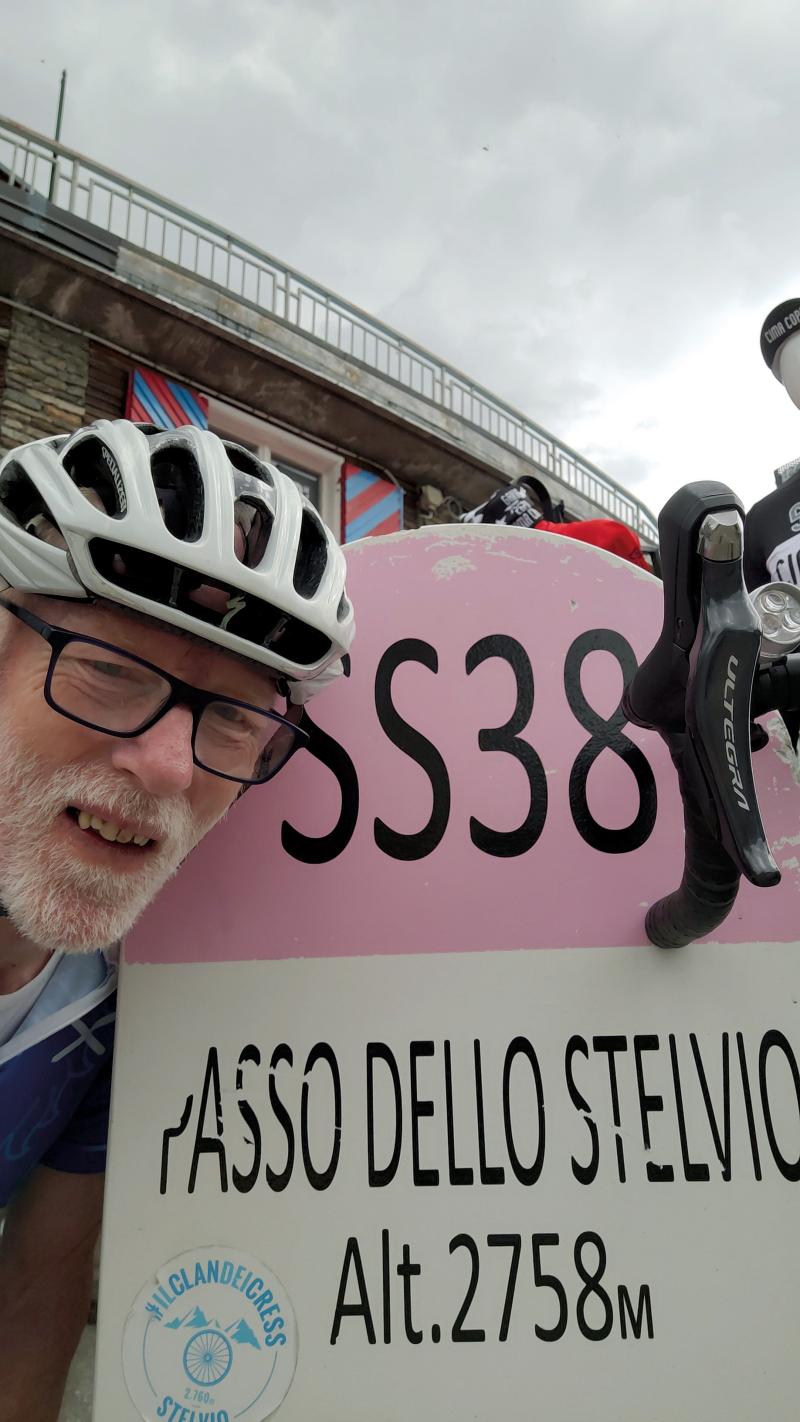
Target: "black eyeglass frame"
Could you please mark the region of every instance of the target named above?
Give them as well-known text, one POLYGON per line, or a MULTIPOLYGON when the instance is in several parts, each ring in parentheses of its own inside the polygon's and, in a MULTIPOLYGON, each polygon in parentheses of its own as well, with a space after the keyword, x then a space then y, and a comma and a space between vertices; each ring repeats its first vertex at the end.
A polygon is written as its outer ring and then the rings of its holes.
POLYGON ((264 784, 275 776, 299 749, 309 747, 310 734, 293 721, 277 713, 233 697, 200 689, 131 652, 106 641, 51 624, 30 611, 0 597, 0 606, 39 634, 48 644, 51 654, 43 689, 45 701, 57 714, 95 731, 118 738, 131 739, 145 733, 175 706, 185 706, 192 713, 192 754, 194 763, 209 774, 243 785, 264 784), (113 653, 157 674, 171 687, 170 693, 163 705, 155 714, 132 731, 116 731, 89 721, 63 709, 53 698, 51 684, 55 668, 62 652, 72 641, 85 643, 113 653), (293 740, 292 746, 278 767, 268 775, 257 779, 228 775, 205 764, 198 756, 195 745, 200 719, 207 706, 217 701, 259 714, 292 732, 293 740))

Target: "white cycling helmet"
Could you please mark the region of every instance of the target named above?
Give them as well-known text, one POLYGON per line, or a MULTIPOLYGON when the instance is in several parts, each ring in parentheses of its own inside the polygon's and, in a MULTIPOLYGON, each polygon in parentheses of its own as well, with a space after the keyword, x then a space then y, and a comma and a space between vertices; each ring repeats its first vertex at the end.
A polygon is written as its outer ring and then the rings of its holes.
POLYGON ((354 633, 353 611, 346 594, 344 554, 310 503, 287 475, 240 447, 192 426, 166 431, 121 420, 99 421, 70 435, 41 440, 16 448, 0 464, 0 577, 16 589, 67 598, 103 598, 183 629, 268 667, 289 683, 293 701, 303 701, 337 675, 354 633))

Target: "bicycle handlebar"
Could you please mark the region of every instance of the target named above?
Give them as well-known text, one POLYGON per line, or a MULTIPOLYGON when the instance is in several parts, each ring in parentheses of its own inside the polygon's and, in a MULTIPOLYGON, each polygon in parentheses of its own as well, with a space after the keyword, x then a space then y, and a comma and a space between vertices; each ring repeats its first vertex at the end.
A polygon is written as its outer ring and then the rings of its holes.
POLYGON ((674 743, 686 737, 665 737, 678 773, 683 805, 685 845, 685 858, 683 874, 679 889, 652 904, 645 917, 646 934, 652 943, 663 948, 682 947, 717 928, 729 914, 737 897, 741 876, 726 849, 710 831, 695 797, 685 790, 685 775, 681 762, 683 747, 674 743))
MULTIPOLYGON (((742 573, 743 507, 724 484, 706 481, 681 488, 666 504, 658 520, 664 587, 664 623, 660 637, 623 694, 623 709, 631 722, 660 732, 666 743, 677 771, 684 810, 686 845, 684 872, 680 888, 651 907, 645 920, 648 937, 660 947, 679 947, 713 930, 725 919, 735 900, 741 875, 762 888, 776 884, 781 878, 766 840, 752 774, 750 739, 751 695, 758 670, 761 625, 745 589, 742 573)), ((765 697, 773 686, 758 682, 765 697)))

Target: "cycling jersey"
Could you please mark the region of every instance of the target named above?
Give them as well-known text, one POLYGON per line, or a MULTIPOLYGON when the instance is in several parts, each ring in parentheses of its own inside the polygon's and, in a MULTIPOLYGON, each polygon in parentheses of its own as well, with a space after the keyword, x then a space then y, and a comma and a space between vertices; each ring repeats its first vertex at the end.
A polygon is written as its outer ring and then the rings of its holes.
POLYGON ((800 474, 794 476, 752 506, 745 518, 744 571, 746 585, 750 591, 768 582, 778 581, 789 582, 800 586, 800 474))
POLYGON ((499 490, 480 506, 462 516, 461 521, 481 523, 502 524, 526 527, 533 527, 538 525, 542 518, 541 513, 536 509, 523 488, 519 486, 513 486, 507 489, 499 490))
POLYGON ((0 1206, 4 1205, 38 1164, 73 1173, 95 1174, 105 1169, 116 996, 117 970, 101 952, 84 955, 64 955, 16 1033, 0 1050, 0 1206))
MULTIPOLYGON (((743 569, 746 586, 751 591, 769 582, 788 582, 800 587, 800 474, 795 474, 755 504, 745 516, 743 569)), ((783 713, 783 719, 795 749, 800 738, 800 714, 793 710, 783 713)))
POLYGON ((29 1014, 35 1002, 43 991, 53 973, 57 969, 62 953, 54 952, 32 979, 19 988, 7 993, 0 994, 0 1047, 4 1046, 16 1033, 29 1014))

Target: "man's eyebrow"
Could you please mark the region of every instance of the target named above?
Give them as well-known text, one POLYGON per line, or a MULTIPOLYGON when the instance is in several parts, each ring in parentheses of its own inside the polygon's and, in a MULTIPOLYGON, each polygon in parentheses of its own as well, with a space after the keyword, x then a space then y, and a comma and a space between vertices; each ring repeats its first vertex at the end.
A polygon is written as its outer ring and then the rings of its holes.
POLYGON ((154 627, 165 631, 170 635, 188 642, 203 651, 218 649, 221 654, 252 674, 256 675, 271 689, 280 694, 280 676, 267 666, 236 651, 223 646, 188 629, 172 625, 137 609, 133 609, 104 599, 75 600, 73 606, 103 613, 122 614, 127 621, 151 631, 154 627))

